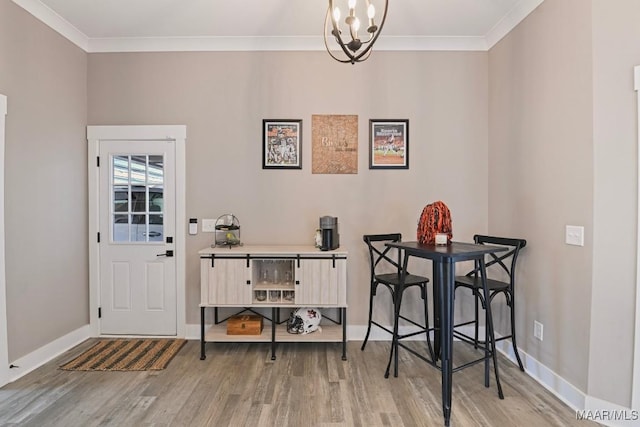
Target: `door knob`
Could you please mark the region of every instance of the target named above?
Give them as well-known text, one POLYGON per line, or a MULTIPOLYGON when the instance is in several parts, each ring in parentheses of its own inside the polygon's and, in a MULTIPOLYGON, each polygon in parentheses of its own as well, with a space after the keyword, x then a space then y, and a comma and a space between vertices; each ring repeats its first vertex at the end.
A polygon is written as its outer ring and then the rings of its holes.
POLYGON ((159 254, 157 254, 157 257, 165 256, 168 257, 173 257, 174 255, 174 251, 172 250, 167 250, 163 253, 159 254))

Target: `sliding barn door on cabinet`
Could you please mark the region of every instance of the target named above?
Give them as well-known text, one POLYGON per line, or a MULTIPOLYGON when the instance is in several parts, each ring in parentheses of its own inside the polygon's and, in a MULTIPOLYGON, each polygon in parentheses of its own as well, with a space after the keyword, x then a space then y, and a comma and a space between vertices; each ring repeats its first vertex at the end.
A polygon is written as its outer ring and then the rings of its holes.
POLYGON ((327 258, 325 259, 301 259, 296 270, 295 300, 296 304, 305 305, 327 306, 345 304, 346 302, 346 259, 337 259, 327 258))

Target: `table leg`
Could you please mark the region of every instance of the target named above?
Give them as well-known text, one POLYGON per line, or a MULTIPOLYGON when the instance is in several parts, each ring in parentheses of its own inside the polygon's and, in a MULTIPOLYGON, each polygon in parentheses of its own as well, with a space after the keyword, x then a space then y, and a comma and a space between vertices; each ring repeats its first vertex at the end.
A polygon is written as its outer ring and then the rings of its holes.
POLYGON ((272 320, 271 329, 272 338, 271 336, 271 360, 276 360, 275 350, 276 344, 275 340, 277 323, 276 322, 277 309, 276 307, 272 307, 272 311, 271 316, 272 320))
POLYGON ((454 268, 455 264, 449 260, 445 260, 438 263, 439 286, 442 293, 440 301, 441 317, 441 330, 440 328, 442 358, 441 356, 442 382, 442 403, 445 427, 450 425, 451 407, 453 362, 452 358, 453 336, 453 316, 454 306, 453 302, 454 288, 454 268))
POLYGON ((440 295, 441 279, 440 266, 435 262, 432 263, 433 297, 433 314, 434 336, 433 334, 434 342, 434 363, 438 361, 440 357, 441 345, 441 338, 440 334, 441 328, 441 322, 440 295))

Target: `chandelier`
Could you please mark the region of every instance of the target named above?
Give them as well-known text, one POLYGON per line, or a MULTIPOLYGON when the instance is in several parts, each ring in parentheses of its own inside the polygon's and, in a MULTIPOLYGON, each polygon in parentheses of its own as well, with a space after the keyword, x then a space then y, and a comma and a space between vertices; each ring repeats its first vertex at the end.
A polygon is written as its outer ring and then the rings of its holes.
POLYGON ((330 0, 325 20, 324 41, 326 49, 332 58, 340 62, 353 64, 364 61, 370 56, 372 47, 380 34, 386 20, 388 0, 383 0, 384 5, 381 22, 377 25, 375 19, 377 12, 372 0, 361 0, 359 5, 356 0, 347 0, 347 12, 343 22, 345 26, 345 32, 348 38, 344 39, 341 27, 341 9, 333 4, 341 1, 330 0), (358 32, 362 24, 359 16, 366 17, 367 26, 365 40, 360 39, 358 32), (343 54, 336 54, 331 49, 329 40, 329 32, 341 50, 343 54))

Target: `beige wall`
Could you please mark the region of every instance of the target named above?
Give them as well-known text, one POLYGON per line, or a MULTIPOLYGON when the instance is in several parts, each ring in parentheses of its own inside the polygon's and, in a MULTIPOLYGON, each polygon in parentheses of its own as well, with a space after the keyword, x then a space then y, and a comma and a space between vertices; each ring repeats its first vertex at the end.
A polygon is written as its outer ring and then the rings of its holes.
POLYGON ((531 236, 519 280, 524 293, 518 302, 524 309, 519 322, 526 338, 519 343, 526 351, 587 395, 625 407, 631 404, 633 341, 635 313, 635 285, 637 198, 637 123, 632 68, 640 63, 639 28, 640 5, 636 0, 616 1, 547 0, 489 53, 490 94, 489 229, 491 233, 508 232, 531 236), (569 247, 563 244, 563 228, 565 224, 585 225, 585 248, 569 247), (541 343, 531 337, 533 319, 545 323, 545 340, 541 343))
POLYGON ((629 408, 631 401, 632 365, 634 346, 634 330, 636 285, 637 190, 638 127, 636 93, 633 88, 633 67, 640 64, 640 3, 636 0, 593 0, 593 40, 594 156, 595 194, 594 217, 594 267, 590 357, 588 394, 629 408), (615 354, 615 363, 609 363, 615 354))
POLYGON ((87 54, 8 0, 0 0, 0 92, 8 96, 8 114, 6 118, 5 208, 7 310, 9 360, 13 361, 74 330, 88 324, 88 288, 86 148, 87 54))
MULTIPOLYGON (((212 218, 231 211, 242 222, 241 239, 247 244, 274 243, 312 244, 320 215, 338 216, 342 247, 350 251, 348 278, 349 325, 365 325, 368 290, 368 266, 362 234, 400 231, 408 239, 414 239, 418 217, 425 204, 442 198, 452 210, 455 237, 464 241, 487 227, 487 54, 458 52, 389 53, 376 51, 368 62, 352 66, 331 61, 324 52, 262 52, 204 53, 89 54, 89 124, 187 124, 187 217, 212 218), (311 114, 357 114, 359 118, 358 174, 352 175, 315 175, 311 173, 311 114), (410 119, 410 170, 368 170, 368 122, 370 118, 410 119), (263 119, 303 119, 302 170, 262 170, 261 165, 261 128, 263 119)), ((211 233, 187 237, 187 324, 198 324, 199 278, 197 251, 213 243, 211 233)))
POLYGON ((593 165, 591 69, 591 6, 582 0, 547 0, 506 37, 490 50, 489 57, 490 97, 489 156, 489 233, 525 237, 529 243, 522 256, 517 299, 519 347, 585 393, 587 389, 589 361, 589 334, 592 274, 594 181, 593 165), (565 224, 585 226, 585 247, 564 245, 565 224), (540 342, 532 337, 534 319, 544 324, 544 341, 540 342))

